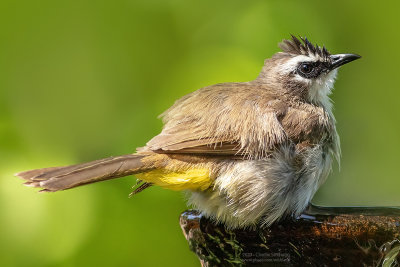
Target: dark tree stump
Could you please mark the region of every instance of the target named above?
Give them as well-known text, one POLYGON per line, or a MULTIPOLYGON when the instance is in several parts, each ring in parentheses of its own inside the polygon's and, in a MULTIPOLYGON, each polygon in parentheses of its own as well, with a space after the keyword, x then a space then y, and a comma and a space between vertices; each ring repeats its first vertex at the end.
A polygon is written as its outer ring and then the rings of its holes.
POLYGON ((400 247, 400 209, 393 207, 373 208, 365 207, 329 208, 310 206, 302 215, 295 219, 289 218, 264 229, 252 230, 228 230, 221 224, 215 224, 194 210, 185 211, 180 218, 180 225, 192 251, 196 253, 200 260, 202 266, 398 266, 400 247))

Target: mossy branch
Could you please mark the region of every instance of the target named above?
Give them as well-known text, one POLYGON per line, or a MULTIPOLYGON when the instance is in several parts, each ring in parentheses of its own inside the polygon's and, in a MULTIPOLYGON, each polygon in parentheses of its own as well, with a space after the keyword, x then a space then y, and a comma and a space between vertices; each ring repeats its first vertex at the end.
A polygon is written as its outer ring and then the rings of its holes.
POLYGON ((180 224, 191 250, 195 252, 201 261, 202 266, 395 266, 400 260, 399 254, 400 250, 400 209, 387 207, 380 208, 364 207, 345 207, 329 208, 309 206, 307 210, 296 219, 290 218, 275 224, 268 228, 255 230, 228 230, 221 224, 216 224, 202 216, 198 211, 192 210, 186 211, 181 215, 180 224))

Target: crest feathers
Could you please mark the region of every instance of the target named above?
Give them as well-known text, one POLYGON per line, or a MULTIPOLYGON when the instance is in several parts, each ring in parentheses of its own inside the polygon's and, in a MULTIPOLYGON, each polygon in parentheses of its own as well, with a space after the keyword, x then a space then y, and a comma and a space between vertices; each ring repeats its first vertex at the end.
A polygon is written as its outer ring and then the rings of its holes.
POLYGON ((327 58, 331 55, 330 54, 324 45, 322 48, 317 45, 313 45, 306 37, 302 37, 298 38, 293 35, 290 36, 293 38, 284 40, 279 44, 279 46, 282 50, 282 51, 290 54, 301 55, 307 55, 305 56, 314 55, 319 56, 323 58, 327 58))

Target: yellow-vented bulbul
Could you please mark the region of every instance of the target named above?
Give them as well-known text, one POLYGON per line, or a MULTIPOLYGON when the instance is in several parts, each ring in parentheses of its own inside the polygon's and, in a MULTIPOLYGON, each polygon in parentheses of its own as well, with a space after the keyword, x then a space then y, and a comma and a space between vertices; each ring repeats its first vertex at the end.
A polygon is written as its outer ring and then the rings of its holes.
POLYGON ((107 158, 77 165, 40 169, 21 172, 16 175, 26 180, 26 185, 41 188, 46 192, 64 190, 82 185, 135 174, 142 182, 133 193, 137 193, 152 185, 174 190, 186 191, 190 193, 189 201, 205 215, 223 223, 232 228, 252 226, 258 224, 267 226, 286 215, 298 215, 307 205, 316 191, 328 176, 334 158, 339 160, 340 146, 329 96, 339 67, 360 57, 354 54, 330 54, 326 49, 313 45, 305 38, 290 38, 279 44, 282 50, 266 60, 261 72, 255 80, 249 82, 217 84, 200 89, 181 98, 170 108, 162 114, 164 125, 162 132, 133 154, 107 158))

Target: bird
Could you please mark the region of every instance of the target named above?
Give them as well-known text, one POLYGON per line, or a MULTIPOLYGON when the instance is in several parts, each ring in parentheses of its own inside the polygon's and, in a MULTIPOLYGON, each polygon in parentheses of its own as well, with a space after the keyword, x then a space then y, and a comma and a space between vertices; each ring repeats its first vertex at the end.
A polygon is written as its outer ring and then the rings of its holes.
POLYGON ((268 227, 287 216, 299 216, 309 203, 319 187, 324 183, 331 171, 333 162, 339 162, 341 154, 339 136, 336 129, 336 121, 332 111, 333 105, 330 97, 339 67, 360 58, 358 54, 332 54, 323 46, 314 45, 305 37, 292 36, 278 44, 281 50, 266 60, 257 78, 248 82, 233 82, 221 83, 201 88, 180 98, 160 116, 164 122, 162 132, 131 154, 116 156, 75 165, 38 169, 21 172, 15 175, 25 180, 25 186, 41 188, 41 192, 53 192, 102 181, 131 175, 135 175, 138 180, 132 196, 152 186, 159 186, 167 189, 186 192, 188 204, 199 210, 204 216, 229 228, 268 227))

